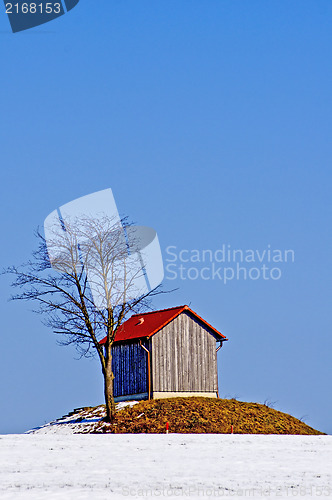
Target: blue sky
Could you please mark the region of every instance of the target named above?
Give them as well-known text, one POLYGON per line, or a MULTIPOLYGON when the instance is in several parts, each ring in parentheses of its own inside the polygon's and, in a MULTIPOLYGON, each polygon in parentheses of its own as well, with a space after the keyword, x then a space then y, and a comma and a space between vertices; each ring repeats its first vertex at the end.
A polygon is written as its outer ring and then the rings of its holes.
MULTIPOLYGON (((34 231, 54 208, 79 197, 111 186, 120 212, 136 222, 157 229, 165 259, 168 245, 183 249, 220 249, 223 244, 242 249, 294 249, 295 261, 281 264, 282 275, 279 280, 233 280, 225 285, 221 280, 165 280, 165 288, 179 287, 176 292, 156 299, 155 308, 187 304, 230 338, 218 355, 220 395, 237 396, 244 401, 276 401, 275 408, 299 417, 320 430, 332 434, 331 416, 331 233, 332 17, 332 5, 328 0, 287 2, 203 0, 97 1, 82 0, 70 13, 41 27, 12 35, 3 7, 0 14, 1 96, 1 252, 1 266, 24 263, 35 246, 34 231)), ((77 359, 74 349, 57 346, 55 337, 30 310, 29 304, 7 302, 11 291, 8 277, 2 277, 0 291, 1 327, 1 397, 0 433, 21 432, 62 415, 76 407, 103 403, 102 379, 97 361, 77 359)))

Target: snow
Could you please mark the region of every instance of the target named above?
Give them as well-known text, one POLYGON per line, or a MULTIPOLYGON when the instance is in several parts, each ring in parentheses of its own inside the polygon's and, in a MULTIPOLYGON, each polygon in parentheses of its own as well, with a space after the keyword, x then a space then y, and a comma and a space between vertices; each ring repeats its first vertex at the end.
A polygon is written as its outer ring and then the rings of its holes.
POLYGON ((245 435, 241 435, 125 434, 94 435, 90 434, 27 434, 0 436, 0 499, 36 500, 49 499, 79 500, 83 499, 102 500, 113 498, 183 498, 200 499, 225 497, 240 498, 311 498, 317 496, 327 497, 332 494, 331 474, 332 468, 332 436, 245 435))
MULTIPOLYGON (((105 407, 102 405, 94 408, 86 408, 78 409, 61 418, 26 432, 29 434, 65 434, 65 435, 91 431, 95 426, 105 415, 105 407)), ((128 401, 115 404, 117 411, 119 411, 127 406, 132 406, 138 403, 140 401, 128 401)))

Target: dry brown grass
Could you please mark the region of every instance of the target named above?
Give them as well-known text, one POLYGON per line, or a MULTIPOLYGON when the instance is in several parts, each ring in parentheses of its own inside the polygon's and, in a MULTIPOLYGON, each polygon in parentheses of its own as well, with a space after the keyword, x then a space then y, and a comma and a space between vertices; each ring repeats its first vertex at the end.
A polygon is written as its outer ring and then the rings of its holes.
POLYGON ((290 415, 271 408, 264 404, 241 402, 234 399, 217 399, 194 397, 187 398, 172 398, 147 401, 143 401, 131 407, 127 407, 118 412, 116 420, 112 425, 101 422, 94 428, 94 432, 101 433, 165 433, 167 421, 169 424, 169 432, 178 433, 231 433, 231 425, 235 434, 284 434, 317 435, 324 434, 310 427, 303 422, 290 415))

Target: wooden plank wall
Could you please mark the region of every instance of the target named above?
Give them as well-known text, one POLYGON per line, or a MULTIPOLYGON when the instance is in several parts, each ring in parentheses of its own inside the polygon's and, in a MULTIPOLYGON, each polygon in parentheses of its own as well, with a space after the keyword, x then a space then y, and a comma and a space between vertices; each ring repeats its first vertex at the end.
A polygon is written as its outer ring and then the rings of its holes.
POLYGON ((212 392, 217 391, 217 376, 216 365, 217 361, 216 350, 216 337, 209 332, 207 328, 186 312, 183 312, 169 324, 152 337, 152 363, 153 391, 160 392, 166 391, 171 392, 177 391, 192 392, 212 392))
MULTIPOLYGON (((140 346, 138 342, 130 342, 132 343, 118 344, 114 344, 112 347, 112 366, 115 377, 114 382, 114 397, 117 397, 127 395, 144 393, 148 391, 148 373, 147 354, 145 350, 140 346)), ((141 343, 145 346, 145 341, 141 343)))

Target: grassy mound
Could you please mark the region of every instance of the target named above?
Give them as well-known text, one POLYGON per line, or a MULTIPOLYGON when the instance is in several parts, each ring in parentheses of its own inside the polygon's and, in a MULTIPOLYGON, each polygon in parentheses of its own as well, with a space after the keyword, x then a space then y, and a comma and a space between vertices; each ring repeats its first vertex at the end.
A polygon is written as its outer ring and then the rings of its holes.
POLYGON ((195 397, 187 398, 172 398, 147 401, 143 401, 131 407, 126 407, 117 413, 116 421, 112 424, 101 422, 96 426, 93 432, 102 433, 165 433, 167 421, 169 425, 169 432, 178 433, 231 433, 231 426, 233 426, 233 432, 237 434, 281 434, 314 435, 325 434, 310 427, 303 422, 288 414, 276 410, 262 404, 243 402, 232 399, 216 399, 195 397))

